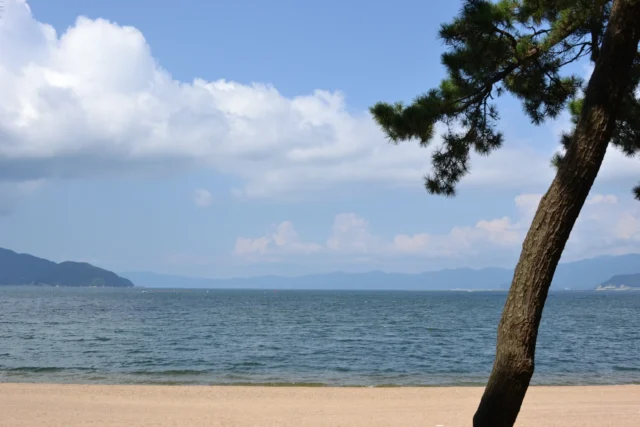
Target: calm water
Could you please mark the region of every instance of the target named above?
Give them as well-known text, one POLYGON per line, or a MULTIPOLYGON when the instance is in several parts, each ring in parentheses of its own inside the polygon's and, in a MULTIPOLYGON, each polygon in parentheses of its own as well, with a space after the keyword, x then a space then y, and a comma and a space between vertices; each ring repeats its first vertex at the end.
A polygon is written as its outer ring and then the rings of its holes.
MULTIPOLYGON (((482 384, 488 375, 494 355, 495 330, 506 295, 502 293, 228 291, 109 290, 48 288, 36 289, 0 288, 0 381, 196 384, 437 385, 482 384)), ((558 293, 550 295, 539 336, 535 384, 585 384, 640 383, 640 293, 558 293)))

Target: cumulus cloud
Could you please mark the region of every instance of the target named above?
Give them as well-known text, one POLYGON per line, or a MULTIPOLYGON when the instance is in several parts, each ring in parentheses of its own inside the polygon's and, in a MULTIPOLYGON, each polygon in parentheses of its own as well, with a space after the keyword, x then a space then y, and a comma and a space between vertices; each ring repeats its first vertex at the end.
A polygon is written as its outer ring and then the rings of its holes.
POLYGON ((342 213, 335 216, 332 228, 332 234, 327 241, 326 247, 332 251, 347 253, 366 253, 375 251, 380 247, 376 237, 370 234, 367 221, 354 213, 342 213))
POLYGON ((304 255, 330 251, 334 253, 355 254, 379 253, 381 249, 379 239, 369 233, 367 221, 353 213, 340 213, 334 219, 331 235, 324 244, 309 243, 301 241, 291 221, 285 221, 279 224, 274 231, 256 238, 238 237, 233 253, 241 256, 264 255, 304 255))
MULTIPOLYGON (((134 27, 121 26, 104 19, 80 18, 61 35, 49 25, 35 21, 25 0, 5 0, 5 16, 0 31, 0 172, 0 181, 28 181, 55 177, 68 178, 152 171, 180 171, 186 168, 205 167, 240 178, 242 185, 233 194, 243 197, 270 197, 325 188, 342 183, 368 182, 389 185, 405 184, 418 188, 422 177, 429 169, 429 149, 420 149, 414 142, 391 147, 367 112, 349 112, 343 93, 318 90, 306 95, 286 98, 271 85, 258 83, 246 85, 226 80, 206 81, 199 78, 189 82, 175 80, 155 59, 142 33, 134 27)), ((463 181, 463 185, 518 186, 535 180, 546 184, 552 172, 548 165, 550 154, 512 145, 485 159, 474 158, 472 175, 463 181), (531 175, 532 168, 540 172, 531 175)), ((627 159, 619 163, 617 159, 614 168, 603 167, 604 172, 631 173, 638 166, 627 159)))
MULTIPOLYGON (((490 219, 480 219, 474 225, 453 227, 447 234, 420 233, 411 235, 398 233, 390 240, 385 240, 371 231, 365 219, 353 213, 342 213, 335 216, 330 236, 324 245, 300 242, 291 222, 282 223, 275 234, 252 239, 239 238, 234 252, 238 255, 255 254, 265 255, 284 254, 295 255, 318 254, 360 257, 367 254, 376 257, 412 256, 424 258, 469 258, 486 255, 487 251, 496 252, 506 256, 517 256, 541 198, 541 194, 521 194, 514 199, 518 214, 515 218, 505 217, 490 219)), ((601 255, 640 252, 640 206, 632 199, 621 201, 615 195, 595 194, 589 198, 580 216, 565 250, 564 259, 571 260, 601 255)))
POLYGON ((312 243, 306 243, 301 241, 293 225, 290 221, 284 221, 277 226, 274 231, 257 238, 251 238, 239 237, 236 241, 234 250, 234 254, 243 256, 266 255, 279 254, 277 255, 290 254, 308 254, 316 252, 320 250, 322 246, 312 243))
POLYGON ((412 235, 399 234, 395 236, 391 249, 395 252, 425 256, 440 257, 458 257, 464 255, 475 255, 491 246, 495 248, 515 248, 521 241, 521 225, 513 222, 509 217, 490 220, 481 220, 472 226, 456 226, 449 233, 440 235, 436 234, 423 233, 412 235))
MULTIPOLYGON (((521 194, 514 199, 519 215, 514 218, 505 217, 491 220, 481 220, 471 227, 455 227, 446 235, 419 234, 412 236, 397 235, 393 242, 396 249, 406 253, 423 254, 429 256, 478 255, 487 250, 508 250, 514 255, 520 251, 522 242, 528 230, 541 198, 542 194, 521 194)), ((629 196, 623 203, 614 195, 595 194, 589 198, 574 228, 563 255, 566 260, 609 254, 631 253, 640 251, 640 206, 629 196)))
POLYGON ((193 194, 193 200, 196 206, 201 207, 206 207, 210 206, 213 202, 213 196, 208 190, 200 188, 195 190, 193 194))
POLYGON ((318 90, 308 95, 286 98, 268 84, 243 85, 227 80, 181 82, 176 80, 155 61, 141 32, 132 27, 123 27, 103 19, 92 20, 81 17, 61 36, 52 27, 34 20, 27 4, 18 0, 7 0, 6 24, 0 30, 0 93, 4 97, 0 109, 0 179, 72 177, 157 166, 182 168, 204 166, 242 178, 245 184, 239 191, 245 196, 263 196, 327 185, 335 182, 371 180, 389 181, 420 180, 426 162, 416 160, 413 145, 391 150, 367 113, 353 114, 347 111, 343 93, 318 90))

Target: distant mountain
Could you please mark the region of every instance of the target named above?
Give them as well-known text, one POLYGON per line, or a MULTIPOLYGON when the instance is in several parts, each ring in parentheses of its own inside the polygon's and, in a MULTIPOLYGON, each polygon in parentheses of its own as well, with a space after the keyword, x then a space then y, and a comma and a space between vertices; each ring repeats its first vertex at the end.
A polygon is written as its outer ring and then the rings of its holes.
POLYGON ((88 263, 72 262, 63 262, 58 264, 51 261, 26 254, 19 254, 10 250, 0 248, 0 286, 23 285, 44 285, 82 287, 94 286, 117 287, 132 287, 133 283, 128 279, 121 277, 114 273, 94 266, 88 263))
POLYGON ((640 254, 627 254, 629 255, 611 256, 605 256, 568 263, 560 264, 554 277, 553 285, 561 288, 584 289, 592 289, 605 281, 612 276, 621 275, 626 275, 640 273, 640 254))
POLYGON ((600 290, 633 289, 640 289, 640 273, 636 274, 617 275, 612 277, 599 285, 597 289, 600 290))
MULTIPOLYGON (((144 272, 121 273, 141 286, 161 288, 218 288, 241 289, 329 289, 360 290, 453 290, 457 289, 472 290, 505 290, 509 288, 514 270, 499 268, 488 268, 476 270, 467 268, 460 268, 426 272, 418 274, 386 273, 377 271, 365 273, 349 273, 337 272, 296 277, 264 276, 245 278, 216 279, 175 276, 144 272)), ((559 264, 552 285, 552 289, 593 290, 612 275, 637 273, 640 269, 640 253, 621 256, 606 256, 575 262, 559 264)))
POLYGON ((272 276, 264 276, 245 278, 215 279, 185 277, 143 272, 122 273, 122 275, 134 281, 140 286, 162 288, 213 288, 246 289, 311 289, 380 290, 392 290, 396 289, 409 290, 431 289, 429 290, 462 288, 477 289, 499 289, 497 285, 510 279, 510 271, 503 269, 491 268, 480 270, 462 269, 437 271, 418 274, 388 273, 376 271, 364 273, 351 273, 337 272, 296 277, 272 276))

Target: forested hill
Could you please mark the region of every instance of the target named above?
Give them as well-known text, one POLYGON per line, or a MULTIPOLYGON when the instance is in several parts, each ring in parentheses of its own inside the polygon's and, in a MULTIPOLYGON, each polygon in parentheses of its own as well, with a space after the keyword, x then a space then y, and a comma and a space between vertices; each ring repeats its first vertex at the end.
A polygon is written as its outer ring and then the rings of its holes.
POLYGON ((27 254, 19 254, 11 250, 0 248, 0 286, 23 285, 41 285, 83 287, 97 286, 102 287, 134 287, 133 282, 110 271, 99 268, 87 263, 77 262, 67 262, 57 263, 27 254))
POLYGON ((640 273, 636 274, 618 275, 612 277, 600 285, 599 289, 610 287, 618 288, 619 287, 636 288, 640 289, 640 273))

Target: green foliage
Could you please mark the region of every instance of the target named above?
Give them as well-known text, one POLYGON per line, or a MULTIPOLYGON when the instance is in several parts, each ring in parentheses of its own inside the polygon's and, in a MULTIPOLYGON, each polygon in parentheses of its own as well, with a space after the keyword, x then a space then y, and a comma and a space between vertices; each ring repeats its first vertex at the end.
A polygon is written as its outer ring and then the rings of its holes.
MULTIPOLYGON (((631 80, 631 89, 623 101, 619 108, 619 116, 616 124, 616 128, 612 137, 611 143, 629 157, 633 157, 640 153, 640 99, 636 96, 640 90, 640 52, 636 58, 632 71, 631 80)), ((574 126, 570 131, 563 134, 561 140, 563 146, 565 150, 571 142, 571 137, 577 123, 582 110, 583 98, 576 98, 569 103, 569 111, 571 115, 571 121, 574 126)), ((562 160, 562 153, 557 153, 551 162, 555 167, 559 166, 562 160)), ((634 194, 636 199, 640 200, 640 185, 634 189, 634 194)))
MULTIPOLYGON (((433 173, 426 178, 426 188, 431 194, 455 195, 456 185, 470 169, 469 161, 471 150, 486 156, 503 144, 503 136, 497 127, 499 118, 494 99, 508 93, 520 100, 525 113, 534 124, 541 124, 547 119, 557 117, 568 107, 575 125, 582 106, 580 95, 585 83, 577 76, 562 74, 568 65, 588 56, 592 62, 597 59, 612 3, 605 0, 500 0, 496 2, 481 0, 466 0, 458 16, 452 22, 441 26, 439 36, 448 48, 441 58, 448 74, 439 86, 416 98, 410 105, 378 103, 371 108, 371 113, 393 143, 415 139, 424 147, 433 139, 435 126, 439 123, 445 126, 442 145, 432 154, 433 173)), ((635 155, 640 149, 640 103, 633 93, 640 80, 640 59, 637 64, 632 90, 621 109, 622 113, 612 143, 629 155, 635 155)), ((566 149, 571 143, 572 132, 562 136, 562 143, 566 149)), ((559 152, 552 161, 557 165, 563 160, 559 152)))
POLYGON ((73 262, 63 262, 58 264, 51 261, 39 258, 26 254, 19 254, 11 250, 0 248, 0 286, 23 285, 52 285, 77 287, 90 286, 129 287, 134 286, 129 280, 119 276, 112 272, 85 263, 73 262))

